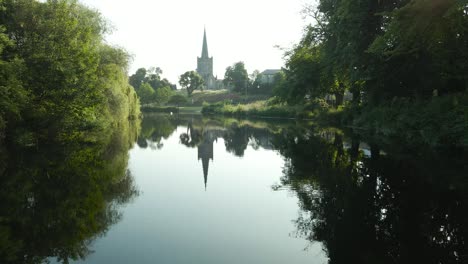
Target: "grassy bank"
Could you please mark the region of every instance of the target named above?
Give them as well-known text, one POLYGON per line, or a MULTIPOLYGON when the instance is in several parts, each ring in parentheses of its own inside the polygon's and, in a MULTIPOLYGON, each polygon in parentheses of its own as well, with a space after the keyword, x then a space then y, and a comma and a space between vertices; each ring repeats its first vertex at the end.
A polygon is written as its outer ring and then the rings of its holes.
MULTIPOLYGON (((222 90, 211 90, 199 91, 197 90, 193 92, 191 97, 187 98, 188 101, 191 106, 201 106, 205 103, 214 104, 212 103, 222 102, 226 101, 234 104, 241 103, 249 103, 261 100, 266 100, 270 96, 266 95, 258 95, 250 94, 246 95, 239 93, 234 92, 224 89, 222 90)), ((186 95, 186 90, 180 90, 179 93, 185 95, 186 95)))
POLYGON ((203 114, 210 114, 237 117, 249 117, 272 118, 285 118, 312 119, 321 120, 325 115, 328 119, 339 120, 341 115, 342 109, 338 109, 338 110, 330 108, 323 100, 317 100, 301 105, 287 105, 289 104, 279 102, 276 98, 271 98, 267 100, 263 100, 245 104, 236 104, 229 102, 220 102, 212 104, 204 104, 202 111, 203 114))
POLYGON ((299 114, 303 112, 303 106, 290 106, 283 104, 269 104, 268 101, 258 101, 253 103, 243 104, 233 104, 229 102, 220 102, 212 104, 205 104, 202 109, 202 114, 211 114, 228 116, 237 117, 265 117, 288 118, 296 118, 299 114))
POLYGON ((151 113, 155 112, 166 113, 175 112, 194 113, 200 113, 203 105, 210 104, 216 104, 220 102, 227 102, 231 104, 238 104, 240 103, 247 104, 261 100, 265 100, 269 97, 266 95, 245 95, 226 90, 202 91, 194 91, 192 95, 189 98, 185 90, 178 90, 173 93, 173 96, 177 96, 181 97, 180 102, 174 103, 169 102, 163 104, 155 102, 142 105, 141 110, 142 112, 151 113))
POLYGON ((405 99, 397 99, 379 106, 365 106, 355 107, 347 106, 336 109, 330 107, 322 101, 318 100, 302 105, 289 105, 277 102, 273 99, 244 104, 233 104, 229 102, 221 102, 213 104, 205 104, 202 109, 203 114, 221 115, 242 118, 250 117, 265 118, 286 118, 311 119, 322 124, 349 127, 367 135, 399 140, 407 143, 428 145, 433 147, 442 146, 468 146, 468 95, 463 94, 453 96, 435 97, 428 101, 412 101, 405 99))

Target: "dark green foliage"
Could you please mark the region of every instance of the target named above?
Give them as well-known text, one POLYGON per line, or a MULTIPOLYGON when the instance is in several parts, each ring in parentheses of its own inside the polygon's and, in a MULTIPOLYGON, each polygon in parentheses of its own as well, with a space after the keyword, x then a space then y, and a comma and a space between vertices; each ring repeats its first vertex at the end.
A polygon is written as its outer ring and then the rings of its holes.
POLYGON ((204 80, 203 79, 197 72, 193 71, 188 71, 186 72, 180 76, 179 81, 181 87, 187 90, 187 93, 189 97, 192 95, 193 91, 199 89, 203 89, 204 80))
POLYGON ((133 178, 128 169, 128 151, 137 139, 139 122, 127 121, 121 123, 119 129, 108 129, 97 132, 99 139, 92 144, 70 141, 58 143, 52 141, 44 142, 35 149, 13 144, 0 147, 0 259, 3 264, 26 263, 33 264, 46 263, 49 258, 57 259, 59 263, 68 263, 73 260, 84 260, 91 252, 89 247, 93 240, 104 235, 111 226, 121 220, 120 206, 129 202, 139 193, 133 182, 133 178))
POLYGON ((377 37, 369 48, 370 52, 386 62, 381 69, 386 72, 379 76, 385 85, 373 92, 384 93, 387 97, 396 96, 410 98, 414 97, 427 98, 436 93, 440 95, 466 91, 468 83, 467 65, 468 55, 467 51, 468 39, 468 15, 466 9, 466 1, 456 1, 452 0, 442 1, 413 0, 403 7, 388 14, 390 20, 385 32, 377 37))
POLYGON ((279 74, 278 78, 278 83, 274 90, 275 95, 290 103, 301 103, 308 97, 316 97, 325 95, 325 87, 322 83, 321 70, 323 66, 320 49, 316 47, 303 46, 302 43, 291 52, 287 62, 284 76, 279 74))
POLYGON ((447 144, 464 145, 465 137, 460 133, 460 129, 465 129, 463 112, 467 104, 463 99, 458 106, 451 108, 438 108, 440 112, 431 110, 437 102, 450 101, 455 94, 465 98, 468 86, 468 0, 410 0, 388 1, 320 0, 317 7, 307 7, 304 13, 314 19, 315 23, 307 27, 300 43, 287 53, 283 81, 275 87, 274 94, 287 103, 303 104, 315 98, 333 98, 333 105, 338 108, 344 103, 344 92, 349 91, 353 96, 352 101, 346 104, 345 112, 327 112, 327 116, 334 119, 345 118, 344 122, 348 123, 354 118, 359 121, 359 126, 370 128, 385 127, 388 133, 399 133, 405 130, 412 131, 416 130, 425 132, 412 134, 407 140, 413 140, 413 136, 420 135, 420 140, 431 145, 447 144), (430 129, 428 123, 443 123, 448 130, 430 129), (411 111, 431 112, 430 116, 411 111), (403 105, 394 105, 395 102, 407 102, 403 105))
POLYGON ((142 125, 140 134, 138 135, 138 139, 137 143, 140 148, 145 148, 149 147, 152 149, 159 149, 163 148, 162 139, 166 139, 170 137, 177 128, 178 120, 179 115, 155 114, 145 114, 145 115, 142 121, 142 125))
POLYGON ((155 96, 155 92, 149 83, 142 83, 136 90, 136 92, 140 99, 143 104, 149 103, 153 101, 155 96))
POLYGON ((0 135, 6 134, 9 140, 28 138, 28 144, 43 138, 52 138, 62 141, 80 138, 86 140, 87 131, 114 126, 123 120, 136 118, 139 114, 139 103, 133 91, 128 89, 126 75, 128 56, 124 51, 103 44, 102 36, 106 29, 104 21, 98 13, 87 8, 72 0, 48 1, 44 3, 28 0, 9 0, 1 2, 0 17, 1 30, 0 43, 2 59, 0 63, 0 82, 2 98, 0 109, 0 131, 0 135))
POLYGON ((135 74, 131 75, 129 78, 129 83, 133 86, 141 101, 143 104, 152 103, 162 104, 166 103, 176 86, 172 84, 166 79, 161 79, 162 70, 158 67, 156 68, 153 67, 148 69, 142 68, 138 69, 135 74))
POLYGON ((227 67, 226 70, 223 83, 228 87, 231 88, 231 86, 234 91, 240 92, 244 92, 247 88, 249 84, 249 77, 246 69, 245 68, 245 64, 242 62, 238 62, 231 66, 227 67))
POLYGON ((184 96, 180 94, 175 94, 170 97, 167 103, 170 105, 174 105, 178 106, 183 105, 188 103, 188 99, 184 96))
POLYGON ((140 117, 139 101, 127 78, 128 55, 125 51, 106 45, 101 38, 106 30, 105 23, 99 14, 71 0, 61 0, 41 2, 30 0, 0 0, 0 124, 0 201, 0 258, 2 263, 43 263, 52 255, 67 264, 69 260, 83 258, 89 253, 88 244, 95 238, 102 234, 121 217, 114 206, 126 202, 137 193, 127 172, 128 150, 135 141, 138 128, 132 120, 140 117))
POLYGON ((287 53, 285 84, 275 93, 285 100, 291 102, 299 102, 312 97, 322 97, 327 93, 335 96, 337 105, 341 105, 345 89, 353 93, 355 105, 365 102, 375 105, 391 100, 395 97, 414 99, 429 98, 435 94, 441 95, 466 91, 468 74, 467 68, 468 22, 467 1, 443 0, 360 1, 346 0, 331 1, 321 0, 316 8, 309 7, 305 11, 306 15, 313 17, 316 21, 314 25, 308 27, 301 41, 294 49, 287 53))
POLYGON ((350 125, 370 132, 374 134, 399 140, 413 146, 426 145, 434 147, 445 146, 461 146, 468 147, 468 104, 468 97, 466 93, 438 98, 434 98, 428 102, 422 100, 413 102, 407 99, 396 99, 378 107, 358 109, 362 112, 358 116, 350 125))
POLYGON ((131 75, 129 78, 129 82, 135 89, 139 89, 141 85, 142 84, 144 83, 146 76, 147 71, 145 68, 141 68, 137 70, 135 74, 131 75))
POLYGON ((465 263, 467 259, 466 237, 468 233, 466 228, 467 214, 466 176, 468 172, 466 164, 467 152, 462 150, 428 150, 423 146, 409 148, 397 138, 382 142, 383 136, 377 140, 358 133, 343 134, 341 131, 319 128, 291 129, 276 135, 273 140, 274 149, 278 150, 285 159, 285 166, 283 170, 282 185, 275 188, 286 187, 296 192, 300 206, 304 213, 300 213, 296 221, 297 235, 303 237, 313 243, 322 242, 330 263, 465 263))

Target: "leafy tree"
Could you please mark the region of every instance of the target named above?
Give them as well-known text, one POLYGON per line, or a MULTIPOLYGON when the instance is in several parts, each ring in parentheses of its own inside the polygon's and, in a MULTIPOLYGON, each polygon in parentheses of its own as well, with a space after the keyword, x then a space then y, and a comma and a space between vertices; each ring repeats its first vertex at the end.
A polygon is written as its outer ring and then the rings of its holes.
POLYGON ((41 138, 54 138, 61 141, 87 137, 85 132, 97 128, 104 129, 109 126, 114 126, 124 118, 135 118, 138 114, 139 104, 134 92, 126 86, 127 80, 125 72, 127 68, 128 56, 124 51, 107 45, 103 41, 103 34, 107 31, 105 23, 100 14, 83 6, 72 0, 67 0, 40 2, 24 0, 22 1, 2 1, 0 11, 2 57, 5 61, 0 72, 2 89, 1 126, 17 138, 28 138, 27 145, 41 138), (112 107, 120 107, 117 112, 113 111, 112 107), (8 73, 14 66, 14 72, 8 73))
POLYGON ((145 68, 139 68, 136 72, 136 73, 131 76, 130 75, 129 82, 135 89, 139 89, 142 83, 145 82, 146 75, 147 71, 145 68))
POLYGON ((193 71, 188 71, 186 72, 180 76, 179 81, 180 85, 185 89, 187 90, 187 93, 189 97, 190 97, 193 91, 197 89, 202 89, 202 85, 204 84, 204 80, 203 79, 197 72, 193 71))
POLYGON ((468 85, 467 62, 468 29, 467 1, 447 1, 409 0, 387 1, 319 0, 317 7, 309 6, 303 12, 315 20, 314 24, 308 26, 299 44, 286 54, 286 75, 283 89, 275 89, 283 100, 298 103, 309 97, 322 97, 329 93, 335 95, 337 105, 342 104, 344 90, 348 90, 353 93, 353 103, 357 105, 364 103, 379 105, 396 97, 403 97, 413 99, 428 99, 434 95, 465 92, 468 85))
POLYGON ((167 86, 157 89, 154 95, 155 100, 158 104, 162 104, 166 103, 169 99, 173 92, 171 88, 167 86))
POLYGON ((153 101, 155 96, 155 92, 149 83, 143 83, 139 88, 137 91, 137 93, 142 103, 149 103, 153 101))
POLYGON ((175 89, 175 86, 166 79, 161 79, 161 74, 164 72, 158 67, 152 67, 148 69, 142 68, 138 69, 135 74, 131 75, 129 79, 129 83, 134 87, 141 99, 145 103, 155 103, 162 104, 166 102, 171 94, 171 90, 175 89), (153 92, 149 91, 148 87, 150 87, 153 92), (142 89, 140 87, 144 85, 146 86, 142 89))
MULTIPOLYGON (((309 46, 309 43, 301 42, 292 52, 288 54, 285 71, 284 81, 278 84, 274 91, 276 96, 290 103, 296 103, 303 102, 308 97, 315 97, 324 96, 326 92, 326 87, 323 83, 323 71, 322 54, 320 46, 309 46)), ((283 77, 277 76, 281 79, 283 77)))
MULTIPOLYGON (((21 114, 22 110, 27 103, 28 96, 27 90, 24 89, 19 75, 24 69, 24 65, 22 61, 18 59, 6 60, 0 60, 0 140, 4 138, 5 136, 7 126, 13 126, 21 120, 21 114)), ((2 28, 0 28, 0 54, 3 54, 3 50, 13 44, 10 40, 7 35, 1 32, 2 28)))
POLYGON ((392 95, 403 97, 419 97, 426 98, 431 97, 434 93, 443 94, 465 91, 468 86, 467 62, 468 28, 467 1, 436 1, 414 0, 387 15, 389 19, 385 32, 375 39, 369 49, 370 53, 376 55, 386 61, 384 70, 386 74, 382 74, 381 79, 387 85, 373 93, 374 97, 378 96, 377 92, 381 94, 392 95))
POLYGON ((238 62, 231 66, 227 67, 226 70, 224 78, 224 84, 227 86, 232 86, 233 90, 238 92, 245 91, 249 83, 249 78, 244 62, 238 62))

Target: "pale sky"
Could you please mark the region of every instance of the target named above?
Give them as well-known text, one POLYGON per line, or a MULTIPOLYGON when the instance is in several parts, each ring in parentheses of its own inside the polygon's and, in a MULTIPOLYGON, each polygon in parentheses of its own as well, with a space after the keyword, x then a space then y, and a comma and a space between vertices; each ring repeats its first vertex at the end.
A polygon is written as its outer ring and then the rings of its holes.
POLYGON ((134 58, 130 68, 130 74, 134 73, 138 68, 160 67, 163 71, 163 77, 178 85, 178 76, 189 70, 196 70, 197 56, 201 56, 204 25, 206 26, 209 56, 214 56, 214 75, 222 79, 227 67, 238 61, 244 61, 249 74, 256 69, 260 70, 280 68, 284 65, 283 52, 274 46, 278 45, 282 47, 289 48, 300 39, 305 24, 300 13, 307 0, 195 0, 172 0, 166 1, 144 0, 80 0, 87 6, 98 9, 103 15, 114 27, 113 33, 106 38, 109 43, 125 48, 134 58))

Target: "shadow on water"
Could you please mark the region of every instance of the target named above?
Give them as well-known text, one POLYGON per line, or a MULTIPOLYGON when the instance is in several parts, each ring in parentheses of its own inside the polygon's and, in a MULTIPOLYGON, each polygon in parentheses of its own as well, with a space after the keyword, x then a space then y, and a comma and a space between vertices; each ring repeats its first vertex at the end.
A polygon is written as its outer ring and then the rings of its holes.
POLYGON ((423 146, 412 146, 387 139, 374 139, 348 131, 332 128, 322 128, 314 125, 289 121, 271 122, 216 118, 204 118, 200 116, 151 116, 143 124, 143 133, 138 141, 140 145, 162 146, 161 139, 167 138, 178 126, 185 130, 180 136, 180 144, 198 149, 198 159, 202 161, 205 186, 207 182, 209 162, 214 160, 213 143, 222 137, 227 151, 241 158, 248 146, 278 151, 285 161, 281 183, 272 189, 291 189, 299 199, 301 213, 295 221, 297 235, 305 238, 311 242, 322 242, 330 263, 468 263, 468 182, 466 178, 468 174, 467 153, 465 149, 430 149, 423 146), (162 125, 156 128, 155 123, 162 125))
POLYGON ((286 160, 282 185, 291 187, 297 193, 303 213, 296 221, 297 233, 309 240, 322 242, 329 258, 329 263, 468 263, 468 207, 467 178, 468 173, 467 154, 465 150, 432 150, 422 147, 409 149, 399 141, 381 146, 375 139, 365 144, 359 135, 330 130, 314 129, 306 131, 288 131, 275 138, 274 144, 286 160))
POLYGON ((3 146, 0 153, 0 263, 44 263, 55 259, 59 262, 66 263, 72 260, 85 259, 91 252, 89 248, 92 241, 104 235, 110 227, 121 219, 119 207, 128 203, 138 195, 132 176, 127 169, 128 151, 136 140, 139 124, 121 124, 118 130, 101 132, 98 137, 89 138, 87 142, 42 142, 36 147, 21 147, 13 145, 3 146))

